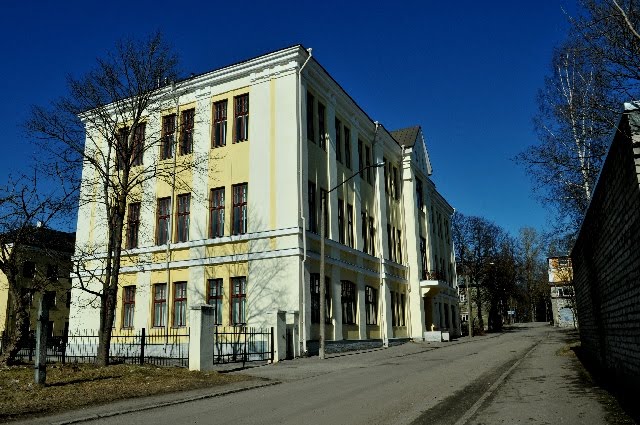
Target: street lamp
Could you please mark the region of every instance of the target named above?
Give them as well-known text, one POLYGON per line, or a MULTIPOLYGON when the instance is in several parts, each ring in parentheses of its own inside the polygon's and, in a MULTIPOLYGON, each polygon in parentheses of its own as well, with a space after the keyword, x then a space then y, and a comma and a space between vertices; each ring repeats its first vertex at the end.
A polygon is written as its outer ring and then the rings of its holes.
POLYGON ((386 164, 383 162, 379 162, 375 164, 366 166, 356 172, 351 176, 326 192, 321 191, 321 209, 320 232, 320 260, 319 293, 320 301, 319 305, 320 315, 320 336, 319 359, 325 359, 326 334, 325 312, 326 306, 326 302, 325 298, 326 294, 325 281, 325 208, 326 196, 369 168, 378 168, 386 164))

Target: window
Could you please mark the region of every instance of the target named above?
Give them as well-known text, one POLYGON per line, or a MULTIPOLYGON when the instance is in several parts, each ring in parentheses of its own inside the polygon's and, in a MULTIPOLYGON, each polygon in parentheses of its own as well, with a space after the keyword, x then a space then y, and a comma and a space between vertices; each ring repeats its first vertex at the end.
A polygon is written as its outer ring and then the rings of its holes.
POLYGON ((309 231, 316 233, 318 232, 317 220, 316 197, 316 187, 315 182, 309 181, 308 184, 308 196, 309 218, 309 231))
POLYGON ((55 308, 57 304, 56 292, 54 291, 45 291, 44 295, 45 299, 46 302, 49 308, 55 308))
POLYGON ((47 265, 47 280, 51 282, 57 282, 58 280, 58 265, 54 264, 51 264, 47 265))
POLYGON ((375 248, 375 231, 374 218, 371 216, 368 217, 369 223, 369 231, 368 229, 369 237, 369 249, 368 251, 370 255, 374 256, 376 255, 375 248))
MULTIPOLYGON (((364 166, 363 149, 363 142, 359 138, 357 146, 358 152, 358 170, 362 170, 364 166)), ((363 175, 361 171, 359 176, 363 177, 363 175)))
POLYGON ((160 159, 162 160, 171 158, 173 157, 175 137, 176 114, 171 114, 162 117, 162 126, 160 159))
POLYGON ((326 136, 325 113, 325 107, 322 103, 318 102, 318 116, 319 138, 319 144, 320 148, 326 150, 326 136))
POLYGON ((394 165, 392 173, 392 186, 393 196, 396 200, 400 198, 400 188, 398 174, 398 170, 394 165))
POLYGON ((387 223, 387 240, 388 246, 387 244, 388 254, 388 259, 395 262, 394 257, 393 247, 394 247, 392 240, 393 231, 391 225, 387 223))
POLYGON ((178 206, 177 215, 176 242, 185 242, 189 240, 190 207, 190 194, 182 194, 177 196, 178 206))
POLYGON ((362 249, 364 253, 368 253, 369 246, 368 235, 368 224, 366 211, 363 210, 361 214, 361 234, 363 242, 363 244, 362 249))
POLYGON ((144 146, 145 130, 145 123, 139 123, 135 128, 134 132, 132 149, 131 154, 131 166, 137 166, 142 165, 143 161, 144 146))
POLYGON ((121 169, 125 163, 127 157, 128 147, 129 127, 122 127, 116 131, 115 140, 116 138, 115 161, 116 169, 121 169))
POLYGON ((223 291, 223 280, 219 278, 217 279, 208 279, 207 299, 207 303, 213 306, 213 314, 216 325, 222 325, 222 313, 223 291))
MULTIPOLYGON (((311 317, 312 323, 320 323, 320 284, 319 286, 320 276, 316 273, 312 273, 310 276, 311 308, 311 317)), ((331 307, 330 278, 325 275, 325 324, 331 324, 331 307)))
POLYGON ((233 185, 233 225, 232 234, 236 235, 239 234, 245 234, 247 231, 247 183, 233 185))
POLYGON ((248 141, 249 108, 249 94, 243 94, 245 95, 238 96, 234 98, 235 124, 235 135, 234 142, 248 141))
POLYGON ((23 277, 27 278, 31 278, 35 277, 36 267, 35 262, 31 261, 25 261, 23 264, 23 268, 22 273, 23 277))
POLYGON ((187 282, 175 282, 174 285, 174 295, 173 310, 174 314, 173 319, 173 327, 182 327, 186 326, 187 297, 187 282))
POLYGON ((341 293, 342 315, 342 320, 343 324, 356 324, 356 288, 354 283, 349 281, 341 281, 341 293))
POLYGON ((168 240, 171 210, 171 198, 167 197, 168 198, 162 198, 158 200, 157 215, 157 245, 167 244, 168 240))
POLYGON ((225 204, 225 188, 216 188, 211 190, 210 197, 210 225, 209 236, 212 238, 224 236, 224 226, 225 204))
POLYGON ((385 192, 386 194, 390 194, 389 185, 389 169, 390 165, 386 157, 383 157, 384 167, 384 172, 385 188, 385 192))
POLYGON ((420 179, 416 179, 416 199, 417 205, 419 212, 422 212, 424 207, 423 190, 422 182, 420 179))
POLYGON ((125 286, 123 289, 123 317, 122 328, 134 328, 135 297, 136 286, 125 286))
POLYGON ((307 101, 306 106, 307 112, 306 116, 307 126, 307 139, 311 141, 315 141, 314 115, 314 96, 309 92, 307 92, 307 101))
POLYGON ((427 266, 426 247, 426 239, 422 237, 420 237, 420 250, 422 275, 422 279, 425 280, 427 279, 428 270, 427 266))
POLYGON ((339 243, 343 244, 345 243, 345 239, 344 235, 345 233, 344 212, 344 202, 342 199, 338 199, 338 209, 337 213, 338 223, 338 235, 339 243))
POLYGON ((392 326, 405 326, 405 295, 391 290, 392 323, 392 326))
POLYGON ((338 162, 342 162, 342 148, 341 127, 341 123, 339 119, 335 117, 335 139, 336 155, 336 159, 338 162))
POLYGON ((347 233, 346 237, 347 241, 347 245, 352 248, 354 247, 354 224, 353 207, 351 204, 347 204, 347 233))
POLYGON ((350 129, 344 126, 345 153, 345 166, 349 169, 351 169, 351 138, 350 129))
POLYGON ((127 234, 126 245, 127 249, 137 248, 139 239, 138 239, 140 224, 140 212, 141 204, 138 202, 129 204, 127 222, 127 234))
POLYGON ((180 155, 191 154, 193 147, 194 125, 195 109, 193 108, 183 111, 181 115, 181 132, 180 149, 179 151, 180 155))
POLYGON ((402 241, 401 232, 400 230, 396 230, 396 234, 397 254, 397 263, 402 264, 403 264, 402 245, 402 241))
POLYGON ((232 289, 231 300, 231 323, 234 325, 242 325, 246 324, 246 316, 245 312, 246 300, 246 277, 231 277, 231 284, 232 289))
POLYGON ((378 307, 377 290, 370 286, 365 286, 365 297, 366 319, 366 325, 377 325, 378 307))
POLYGON ((371 157, 371 150, 369 146, 365 146, 365 166, 368 167, 367 170, 366 175, 366 179, 368 183, 372 184, 372 178, 371 157))
POLYGON ((166 283, 161 283, 159 284, 155 284, 153 288, 153 327, 162 327, 166 325, 166 306, 167 287, 166 283))
POLYGON ((212 147, 221 147, 226 145, 227 119, 227 112, 228 100, 223 100, 218 102, 214 103, 213 120, 213 136, 212 147))

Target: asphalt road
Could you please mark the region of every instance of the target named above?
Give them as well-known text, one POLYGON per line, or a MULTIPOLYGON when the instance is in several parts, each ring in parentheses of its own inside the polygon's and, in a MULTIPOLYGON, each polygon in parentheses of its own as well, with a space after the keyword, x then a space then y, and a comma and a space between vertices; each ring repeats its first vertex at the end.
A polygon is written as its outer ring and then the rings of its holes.
POLYGON ((517 328, 507 333, 449 343, 415 343, 363 353, 336 355, 323 362, 316 358, 294 360, 248 370, 251 375, 281 382, 276 385, 178 404, 108 417, 89 423, 112 424, 211 424, 445 424, 546 423, 606 424, 610 409, 602 401, 603 394, 579 378, 576 359, 570 356, 558 356, 557 351, 566 345, 567 333, 538 323, 517 328))

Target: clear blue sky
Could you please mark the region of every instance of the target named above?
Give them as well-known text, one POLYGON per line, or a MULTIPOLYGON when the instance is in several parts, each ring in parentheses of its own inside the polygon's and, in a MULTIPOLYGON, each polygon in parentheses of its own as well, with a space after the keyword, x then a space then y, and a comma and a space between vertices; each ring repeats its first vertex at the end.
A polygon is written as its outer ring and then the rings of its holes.
POLYGON ((32 104, 44 104, 64 93, 67 74, 81 75, 122 36, 143 36, 160 29, 179 54, 184 74, 200 73, 298 43, 313 48, 313 55, 372 118, 391 130, 418 124, 423 127, 434 171, 433 178, 440 192, 462 213, 487 217, 515 234, 522 225, 542 229, 549 217, 533 198, 527 176, 510 158, 535 141, 531 119, 536 110, 535 96, 547 72, 552 50, 564 38, 568 25, 564 11, 574 13, 575 0, 470 1, 362 2, 356 5, 349 2, 189 2, 141 1, 81 2, 75 1, 41 1, 5 3, 0 20, 0 44, 3 55, 0 89, 5 98, 0 103, 0 122, 4 151, 0 159, 0 184, 12 172, 17 172, 34 151, 20 128, 32 104))

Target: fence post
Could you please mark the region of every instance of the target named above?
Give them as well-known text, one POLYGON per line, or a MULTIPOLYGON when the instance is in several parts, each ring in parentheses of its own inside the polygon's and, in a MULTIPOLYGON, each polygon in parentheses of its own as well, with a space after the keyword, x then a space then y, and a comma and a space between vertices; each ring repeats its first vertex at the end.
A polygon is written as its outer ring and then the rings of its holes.
POLYGON ((274 327, 271 327, 270 330, 270 339, 271 351, 270 356, 271 354, 271 359, 270 359, 273 364, 274 361, 274 349, 275 351, 274 342, 275 344, 274 337, 274 327))
POLYGON ((141 365, 144 364, 145 354, 145 328, 142 328, 141 331, 140 357, 139 362, 141 365))
POLYGON ((214 344, 211 342, 214 335, 216 318, 214 314, 214 306, 206 304, 198 305, 190 306, 189 311, 190 334, 189 339, 189 370, 196 370, 205 371, 213 369, 214 344))
POLYGON ((35 373, 34 379, 36 384, 44 385, 46 381, 47 340, 49 315, 49 306, 47 297, 43 296, 40 299, 38 315, 37 329, 36 334, 36 354, 37 356, 34 367, 35 373))

